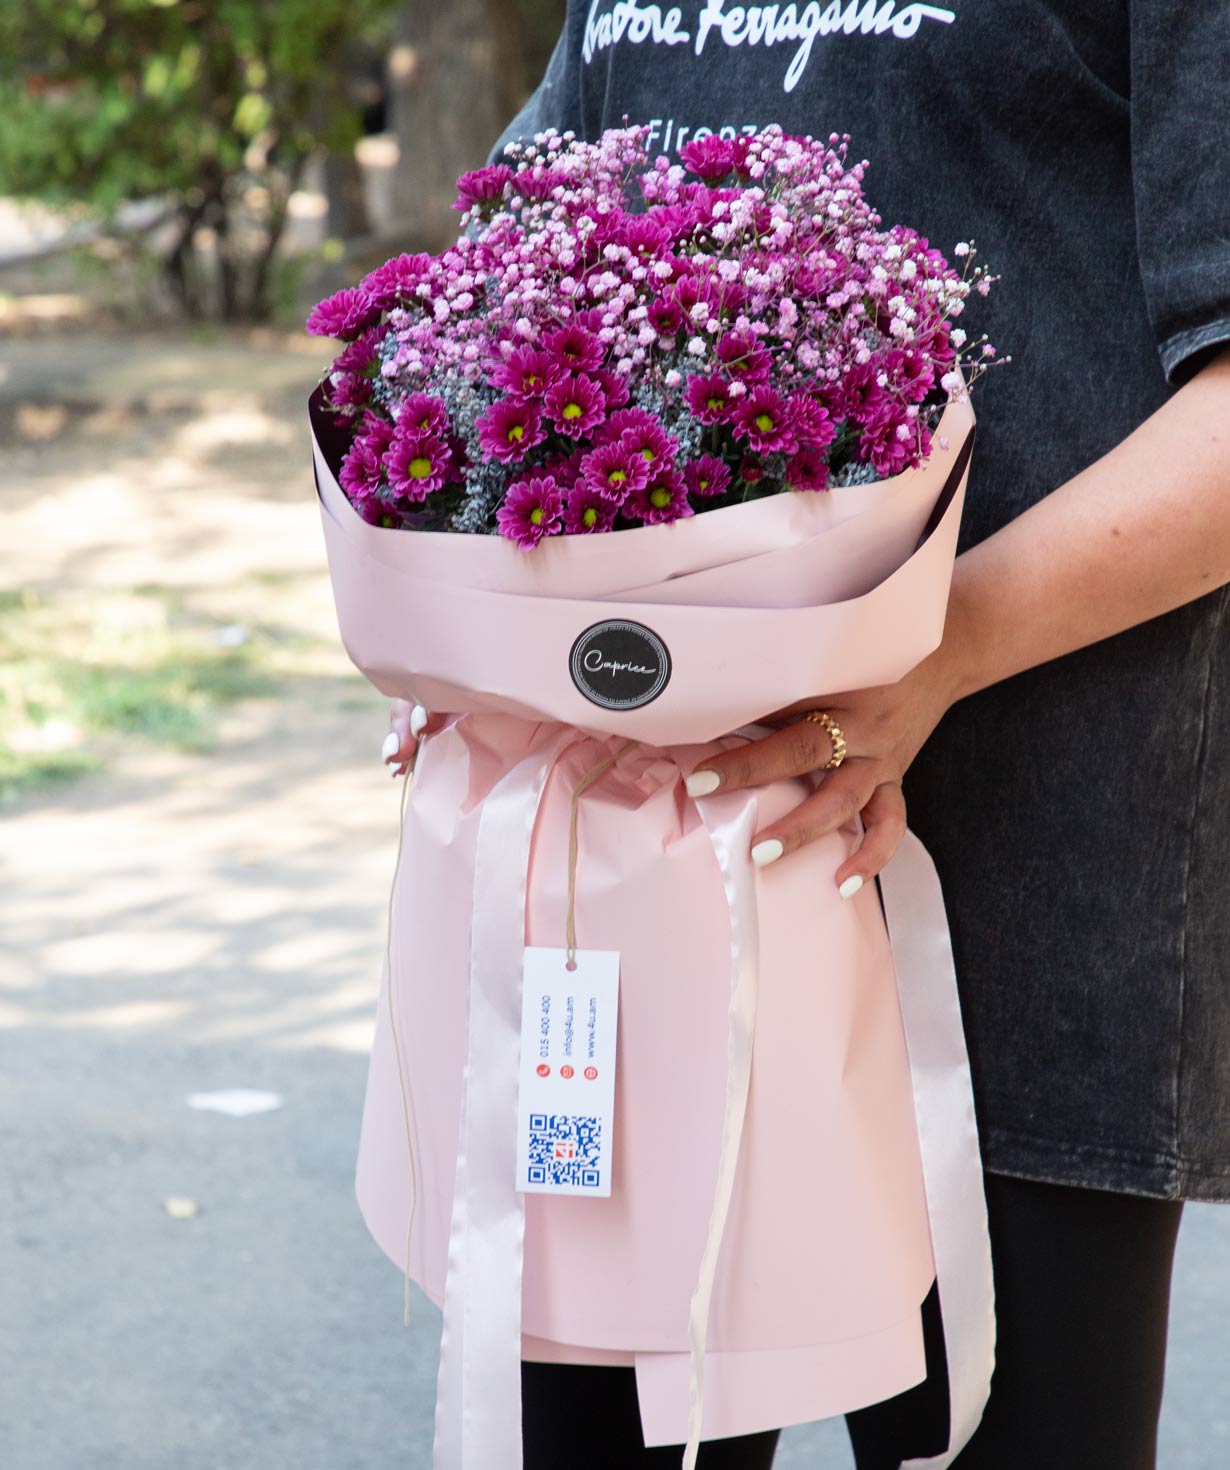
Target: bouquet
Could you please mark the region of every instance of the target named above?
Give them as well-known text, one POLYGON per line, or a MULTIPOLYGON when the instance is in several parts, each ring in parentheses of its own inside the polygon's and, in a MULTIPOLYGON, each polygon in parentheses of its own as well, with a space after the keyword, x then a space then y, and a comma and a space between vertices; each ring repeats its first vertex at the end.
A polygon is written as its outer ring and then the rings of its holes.
POLYGON ((708 755, 749 739, 800 697, 894 682, 939 644, 974 432, 968 389, 994 353, 953 324, 986 272, 954 269, 913 230, 880 227, 843 139, 793 138, 772 127, 753 137, 694 141, 678 163, 645 155, 645 130, 619 129, 590 144, 548 133, 460 181, 463 234, 442 256, 400 256, 314 309, 308 328, 348 343, 313 396, 314 467, 340 630, 351 659, 376 687, 449 717, 420 748, 398 859, 355 1179, 361 1211, 383 1250, 444 1307, 435 1452, 437 1470, 520 1465, 520 1358, 634 1364, 646 1444, 684 1443, 688 1470, 701 1440, 823 1417, 887 1398, 925 1374, 918 1305, 938 1277, 953 1401, 947 1466, 978 1423, 993 1361, 991 1278, 972 1103, 942 897, 927 855, 910 835, 877 885, 843 903, 828 880, 858 837, 858 820, 766 871, 749 863, 750 836, 812 789, 805 779, 692 800, 683 781, 708 755), (600 1010, 596 972, 617 953, 618 1032, 613 1093, 599 1106, 598 1066, 558 1069, 568 1106, 525 1115, 530 1004, 565 996, 571 1029, 600 1010))
POLYGON ((402 529, 501 533, 528 551, 549 537, 659 524, 787 490, 813 492, 892 477, 926 459, 943 400, 966 389, 995 350, 983 339, 962 359, 966 333, 953 325, 971 291, 991 285, 967 244, 960 275, 911 230, 884 230, 862 195, 863 164, 846 166, 847 139, 822 145, 775 131, 728 141, 713 136, 686 146, 681 165, 660 157, 647 172, 643 128, 608 132, 593 146, 555 134, 459 181, 467 235, 441 256, 400 256, 314 309, 307 329, 350 341, 329 374, 326 401, 354 438, 341 464, 340 483, 365 521, 402 529))

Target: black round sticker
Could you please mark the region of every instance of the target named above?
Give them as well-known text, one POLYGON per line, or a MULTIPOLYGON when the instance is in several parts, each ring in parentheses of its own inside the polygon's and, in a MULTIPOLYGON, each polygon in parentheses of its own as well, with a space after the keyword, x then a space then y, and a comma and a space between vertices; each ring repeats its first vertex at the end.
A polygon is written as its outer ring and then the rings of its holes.
POLYGON ((606 709, 621 710, 638 708, 651 702, 661 694, 670 679, 671 663, 669 652, 660 637, 647 627, 630 621, 612 620, 592 625, 577 638, 571 650, 570 671, 575 685, 589 701, 606 709))

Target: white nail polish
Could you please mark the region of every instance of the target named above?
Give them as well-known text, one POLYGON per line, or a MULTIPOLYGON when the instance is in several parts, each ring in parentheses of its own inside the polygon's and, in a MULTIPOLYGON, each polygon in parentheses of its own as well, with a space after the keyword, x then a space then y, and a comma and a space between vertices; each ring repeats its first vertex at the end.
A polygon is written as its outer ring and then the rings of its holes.
POLYGON ((842 899, 849 899, 860 891, 864 883, 863 877, 856 874, 846 879, 839 887, 839 894, 842 899))
POLYGON ((390 731, 385 738, 382 748, 382 759, 386 764, 395 756, 400 747, 400 739, 396 731, 390 731))
POLYGON ((769 839, 756 844, 751 850, 751 857, 754 864, 759 867, 765 866, 777 860, 783 855, 784 845, 780 839, 769 839))
POLYGON ((687 777, 685 787, 688 796, 694 798, 706 796, 716 791, 720 784, 720 775, 716 772, 710 770, 695 772, 687 777))
POLYGON ((410 716, 410 733, 417 739, 425 728, 430 717, 428 712, 422 705, 415 705, 410 716))

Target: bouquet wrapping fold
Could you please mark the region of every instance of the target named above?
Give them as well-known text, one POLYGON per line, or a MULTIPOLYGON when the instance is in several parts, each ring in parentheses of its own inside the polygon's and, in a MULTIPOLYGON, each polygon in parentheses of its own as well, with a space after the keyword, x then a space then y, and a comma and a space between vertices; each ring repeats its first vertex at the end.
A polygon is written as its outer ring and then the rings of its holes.
POLYGON ((918 1305, 939 1276, 953 1405, 950 1448, 927 1465, 948 1466, 980 1418, 994 1357, 991 1276, 972 1101, 942 899, 927 855, 910 835, 875 887, 842 902, 831 875, 858 838, 857 821, 764 871, 750 865, 750 837, 812 789, 803 779, 691 801, 682 782, 699 761, 758 734, 757 722, 801 696, 895 682, 940 642, 974 428, 969 402, 950 402, 925 463, 874 485, 771 497, 665 526, 596 537, 558 537, 526 557, 501 538, 386 529, 363 522, 338 486, 331 417, 316 398, 313 415, 316 482, 341 635, 352 661, 377 688, 450 717, 420 748, 399 858, 355 1176, 358 1201, 375 1240, 444 1310, 435 1452, 436 1470, 507 1470, 520 1464, 520 1359, 634 1364, 646 1444, 684 1443, 689 1467, 698 1441, 820 1418, 893 1396, 925 1376, 918 1305), (563 944, 570 877, 575 879, 577 944, 621 953, 613 1190, 606 1200, 519 1194, 514 1179, 522 947, 563 944), (578 785, 613 757, 578 803, 578 853, 570 876, 568 821, 578 785))

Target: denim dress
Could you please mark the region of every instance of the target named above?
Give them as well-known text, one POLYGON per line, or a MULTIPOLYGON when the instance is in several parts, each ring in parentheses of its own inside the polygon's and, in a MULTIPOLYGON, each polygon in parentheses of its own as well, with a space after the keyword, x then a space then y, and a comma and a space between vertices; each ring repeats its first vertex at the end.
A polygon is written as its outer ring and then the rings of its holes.
MULTIPOLYGON (((979 429, 960 549, 982 540, 1114 447, 1230 339, 1230 12, 1225 0, 1069 0, 948 0, 944 6, 884 0, 737 7, 726 0, 573 0, 545 79, 497 145, 551 126, 591 137, 626 120, 652 126, 651 151, 673 153, 692 136, 780 125, 791 133, 850 134, 852 157, 871 161, 864 190, 886 222, 913 225, 943 252, 972 237, 982 262, 1001 278, 985 303, 974 297, 963 326, 986 332, 1012 363, 990 372, 976 390, 979 429)), ((905 776, 909 820, 939 868, 952 932, 986 1166, 995 1173, 1164 1198, 1230 1200, 1230 589, 1223 587, 1166 615, 969 696, 949 711, 905 776)))

